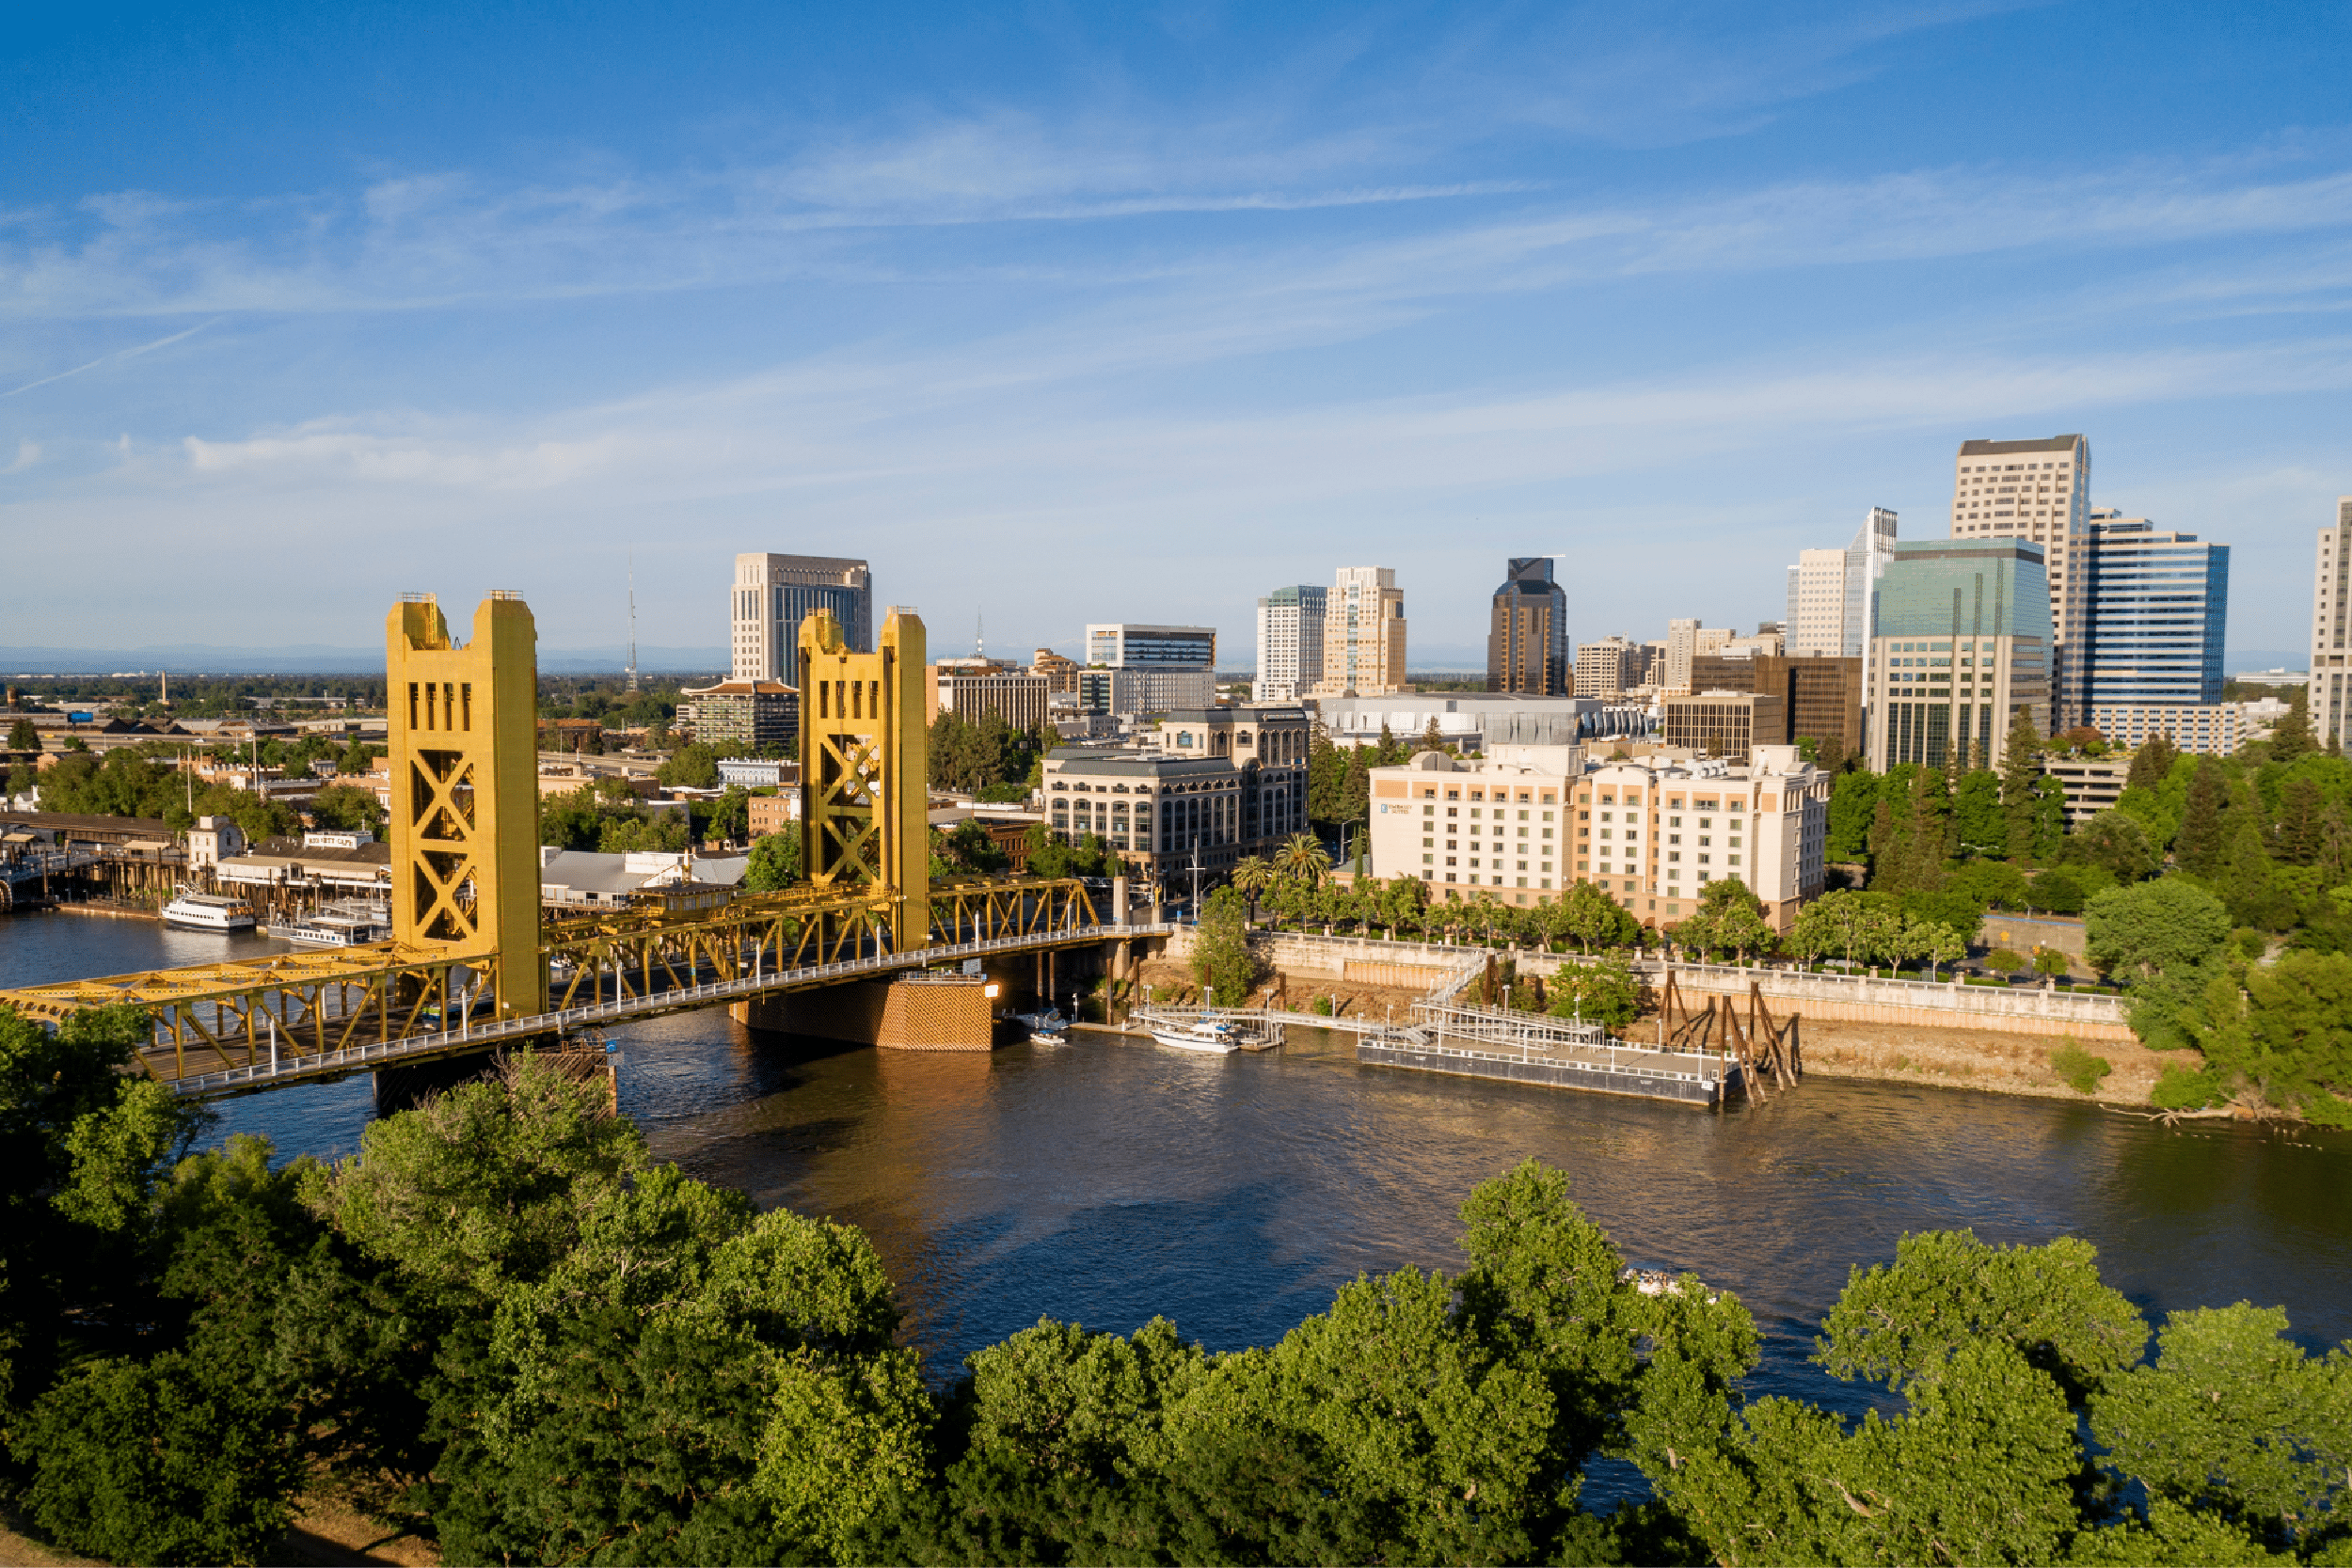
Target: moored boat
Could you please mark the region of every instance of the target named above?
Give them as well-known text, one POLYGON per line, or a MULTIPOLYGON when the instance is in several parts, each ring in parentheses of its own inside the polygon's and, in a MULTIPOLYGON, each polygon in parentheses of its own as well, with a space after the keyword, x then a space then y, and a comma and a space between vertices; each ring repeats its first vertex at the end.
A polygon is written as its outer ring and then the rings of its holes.
POLYGON ((1206 1019, 1202 1019, 1181 1024, 1163 1024, 1152 1029, 1152 1036, 1156 1042, 1178 1049, 1215 1053, 1230 1053, 1241 1049, 1240 1037, 1232 1025, 1206 1019))
POLYGON ((163 907, 162 917, 167 925, 182 928, 223 932, 253 929, 257 923, 252 908, 242 899, 226 895, 182 891, 163 907))
POLYGON ((1026 1030, 1029 1043, 1057 1045, 1067 1043, 1069 1023, 1057 1009, 1050 1007, 1038 1012, 1012 1014, 1012 1022, 1026 1030))
POLYGON ((272 933, 300 944, 327 946, 347 946, 388 940, 390 935, 389 911, 383 907, 360 902, 344 902, 326 905, 310 917, 274 927, 272 933))

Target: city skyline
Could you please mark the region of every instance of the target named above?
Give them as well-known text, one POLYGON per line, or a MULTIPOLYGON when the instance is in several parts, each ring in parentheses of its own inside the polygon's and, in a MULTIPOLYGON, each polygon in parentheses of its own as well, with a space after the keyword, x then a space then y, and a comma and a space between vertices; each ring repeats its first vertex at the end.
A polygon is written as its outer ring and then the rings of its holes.
POLYGON ((7 56, 18 142, 0 239, 0 523, 11 548, 0 603, 10 646, 118 647, 217 641, 220 601, 260 602, 282 642, 361 646, 384 594, 421 585, 530 593, 551 648, 620 645, 632 549, 645 646, 712 645, 709 562, 747 548, 869 559, 891 600, 955 627, 983 609, 1008 646, 1064 645, 1093 618, 1217 625, 1230 666, 1249 662, 1253 584, 1317 581, 1340 560, 1391 562, 1416 608, 1415 657, 1474 668, 1497 556, 1564 551, 1571 636, 1775 618, 1786 562, 1845 537, 1871 505, 1926 521, 1948 511, 1951 450, 1968 436, 2080 429, 2101 451, 2090 504, 2231 544, 2243 627, 2304 601, 2308 549, 2352 469, 2352 355, 2337 332, 2352 195, 2342 14, 2228 17, 2094 6, 1764 17, 1728 7, 1667 24, 1579 13, 1504 22, 1344 13, 843 24, 716 7, 691 26, 616 8, 569 27, 425 8, 383 24, 195 9, 163 29, 44 19, 7 56), (110 626, 56 587, 105 574, 110 626), (103 83, 148 83, 130 110, 103 83), (125 580, 122 558, 170 562, 125 580))

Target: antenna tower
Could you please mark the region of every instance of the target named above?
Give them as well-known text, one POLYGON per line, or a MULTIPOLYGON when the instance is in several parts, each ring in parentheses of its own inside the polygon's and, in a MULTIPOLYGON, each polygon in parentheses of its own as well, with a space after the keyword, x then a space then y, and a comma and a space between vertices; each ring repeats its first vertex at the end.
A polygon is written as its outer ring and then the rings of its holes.
POLYGON ((635 635, 635 612, 633 577, 633 550, 628 557, 629 652, 627 669, 627 690, 631 693, 639 691, 639 681, 635 635))

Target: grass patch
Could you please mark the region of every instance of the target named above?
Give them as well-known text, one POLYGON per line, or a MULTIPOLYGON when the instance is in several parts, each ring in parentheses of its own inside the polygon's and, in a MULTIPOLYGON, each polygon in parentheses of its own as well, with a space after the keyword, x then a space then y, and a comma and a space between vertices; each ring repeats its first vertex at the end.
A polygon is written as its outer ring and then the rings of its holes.
POLYGON ((2105 1058, 2090 1053, 2070 1037, 2049 1055, 2049 1065, 2064 1082, 2078 1092, 2087 1095, 2094 1094, 2101 1081, 2112 1071, 2111 1064, 2105 1058))

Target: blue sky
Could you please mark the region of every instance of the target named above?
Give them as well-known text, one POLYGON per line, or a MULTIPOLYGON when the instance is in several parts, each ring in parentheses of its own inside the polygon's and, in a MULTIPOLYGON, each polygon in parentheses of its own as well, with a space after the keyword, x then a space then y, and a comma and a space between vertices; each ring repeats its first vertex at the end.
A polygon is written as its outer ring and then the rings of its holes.
POLYGON ((1399 569, 1417 665, 1474 658, 1504 556, 1560 551, 1576 638, 1778 617, 1784 567, 1801 547, 1844 544, 1869 505, 1897 507, 1910 536, 1942 537, 1956 442, 2082 431, 2092 440, 2094 501, 2234 545, 2232 649, 2300 648, 2314 532, 2352 471, 2352 8, 2112 5, 1527 6, 384 6, 344 7, 52 8, 0 49, 0 645, 372 644, 398 591, 524 590, 551 648, 618 644, 633 551, 644 642, 718 647, 737 549, 866 555, 883 601, 919 606, 940 645, 1072 646, 1088 619, 1213 623, 1240 663, 1257 594, 1371 562, 1399 569))

